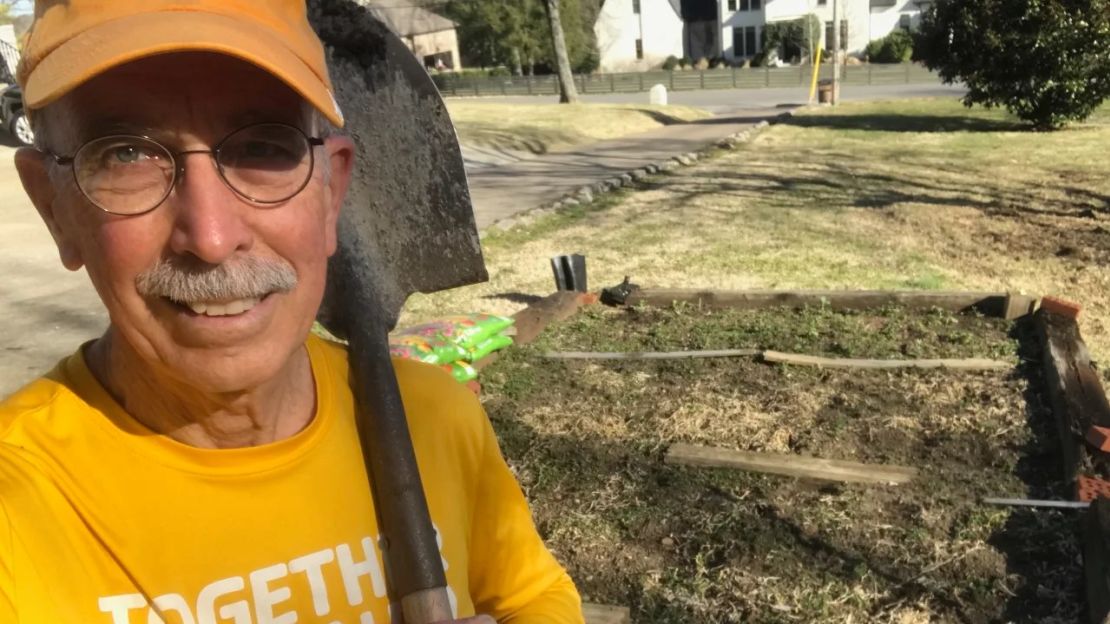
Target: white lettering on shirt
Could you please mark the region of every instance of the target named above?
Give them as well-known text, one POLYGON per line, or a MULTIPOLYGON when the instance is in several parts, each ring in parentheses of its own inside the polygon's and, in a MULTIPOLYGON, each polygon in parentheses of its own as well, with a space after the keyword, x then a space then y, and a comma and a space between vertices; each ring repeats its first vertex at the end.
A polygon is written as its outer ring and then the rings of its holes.
MULTIPOLYGON (((178 593, 167 593, 148 602, 143 594, 131 593, 100 597, 98 601, 99 611, 111 616, 111 624, 134 624, 131 615, 146 616, 146 624, 167 624, 167 619, 174 624, 293 624, 304 621, 313 621, 312 616, 292 608, 281 609, 281 604, 293 600, 298 583, 292 582, 292 575, 303 575, 307 582, 315 616, 324 616, 332 612, 325 566, 335 563, 350 606, 359 606, 365 602, 363 578, 367 579, 374 598, 386 598, 387 589, 376 539, 365 537, 359 541, 361 553, 356 555, 349 544, 340 544, 333 549, 325 549, 297 557, 287 563, 278 563, 238 576, 221 579, 208 584, 197 594, 194 612, 188 598, 178 593)), ((458 618, 457 595, 449 585, 447 591, 453 615, 458 618)), ((372 611, 362 611, 357 624, 376 624, 372 611)), ((400 615, 400 606, 391 603, 386 606, 390 621, 400 615)), ((443 545, 437 529, 437 544, 443 557, 443 545)), ((334 620, 331 624, 349 624, 334 620)), ((446 571, 448 563, 444 557, 443 562, 446 571)), ((332 588, 331 596, 339 589, 332 588)))
POLYGON ((133 609, 142 609, 147 603, 144 597, 140 594, 124 594, 124 595, 101 597, 98 602, 99 610, 103 613, 109 613, 112 617, 112 624, 129 624, 129 617, 128 612, 133 609))
POLYGON ((164 616, 167 612, 172 611, 177 612, 180 624, 195 624, 195 620, 192 613, 190 606, 183 596, 176 594, 167 594, 155 598, 152 602, 153 606, 149 612, 147 620, 148 624, 166 624, 164 616))
MULTIPOLYGON (((198 624, 218 624, 217 615, 215 605, 218 599, 243 590, 245 586, 243 577, 232 577, 214 582, 203 588, 199 594, 197 602, 197 618, 198 624)), ((242 600, 219 608, 218 614, 221 619, 230 619, 236 624, 251 624, 251 616, 249 604, 242 600)))
POLYGON ((361 542, 364 559, 360 564, 354 562, 350 546, 346 544, 339 545, 336 549, 337 557, 349 604, 354 607, 363 603, 363 594, 359 579, 363 576, 369 576, 374 595, 379 598, 385 596, 386 592, 383 574, 379 564, 374 542, 369 538, 363 538, 361 542))
POLYGON ((254 598, 257 624, 293 624, 298 621, 296 612, 287 612, 279 616, 275 614, 273 609, 278 604, 288 600, 293 596, 290 587, 282 587, 273 591, 268 583, 288 576, 288 568, 286 564, 282 563, 255 571, 250 574, 251 587, 254 598))
POLYGON ((309 554, 292 560, 289 564, 289 570, 293 573, 303 573, 307 576, 312 594, 315 616, 324 616, 330 612, 330 605, 325 581, 322 572, 323 566, 334 561, 335 556, 332 550, 328 549, 309 554))

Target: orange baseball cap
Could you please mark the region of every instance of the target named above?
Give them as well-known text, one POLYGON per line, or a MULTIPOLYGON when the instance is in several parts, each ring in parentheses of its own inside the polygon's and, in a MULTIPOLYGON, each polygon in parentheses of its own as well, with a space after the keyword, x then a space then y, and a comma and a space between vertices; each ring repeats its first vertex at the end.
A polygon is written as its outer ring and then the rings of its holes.
POLYGON ((25 104, 30 110, 46 106, 97 74, 133 60, 170 52, 203 51, 225 54, 245 60, 269 72, 295 90, 338 127, 343 125, 343 115, 332 93, 323 47, 308 21, 304 0, 36 0, 33 25, 18 69, 25 104))

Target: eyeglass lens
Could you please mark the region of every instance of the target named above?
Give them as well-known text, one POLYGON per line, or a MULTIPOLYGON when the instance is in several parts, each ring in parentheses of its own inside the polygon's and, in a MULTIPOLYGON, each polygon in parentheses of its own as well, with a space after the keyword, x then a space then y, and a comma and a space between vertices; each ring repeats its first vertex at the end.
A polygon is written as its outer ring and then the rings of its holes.
MULTIPOLYGON (((168 149, 155 141, 135 136, 110 136, 91 141, 80 149, 74 159, 74 169, 78 185, 86 196, 101 209, 115 214, 139 214, 155 208, 168 196, 174 184, 176 171, 175 157, 168 149)), ((313 164, 309 140, 298 128, 281 124, 260 124, 241 129, 228 136, 215 149, 217 167, 225 182, 239 194, 252 201, 263 203, 277 203, 290 199, 303 189, 311 176, 313 164)))

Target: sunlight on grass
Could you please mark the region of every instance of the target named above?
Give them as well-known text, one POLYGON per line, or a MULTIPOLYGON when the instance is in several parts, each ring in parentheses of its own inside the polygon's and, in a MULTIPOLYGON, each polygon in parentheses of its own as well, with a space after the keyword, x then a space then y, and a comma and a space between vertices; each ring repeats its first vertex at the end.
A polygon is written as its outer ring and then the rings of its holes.
POLYGON ((658 178, 638 191, 485 238, 483 244, 492 282, 410 300, 403 323, 441 314, 443 310, 512 312, 524 305, 522 295, 547 295, 554 287, 547 258, 560 253, 586 253, 592 290, 618 282, 627 274, 643 286, 717 288, 907 288, 1015 291, 1062 296, 1083 303, 1082 329, 1096 357, 1110 357, 1110 170, 1105 151, 1110 142, 1110 109, 1104 107, 1086 123, 1053 134, 1024 131, 1002 112, 967 109, 952 100, 852 104, 806 111, 787 124, 774 127, 738 150, 658 178))
POLYGON ((473 100, 447 99, 447 106, 461 141, 468 145, 544 153, 548 151, 640 133, 668 125, 710 117, 707 111, 692 107, 582 103, 573 105, 557 104, 502 104, 473 100))

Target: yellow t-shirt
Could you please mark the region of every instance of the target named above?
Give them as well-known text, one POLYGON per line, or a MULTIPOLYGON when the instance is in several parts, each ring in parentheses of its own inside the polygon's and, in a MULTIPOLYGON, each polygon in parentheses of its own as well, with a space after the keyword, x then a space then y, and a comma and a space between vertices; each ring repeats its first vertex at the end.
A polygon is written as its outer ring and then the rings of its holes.
MULTIPOLYGON (((345 348, 311 337, 306 343, 317 388, 317 411, 310 425, 293 437, 265 446, 226 450, 197 449, 153 433, 123 411, 91 375, 80 352, 0 404, 0 622, 27 624, 292 624, 383 624, 400 615, 390 606, 373 505, 356 435, 345 348)), ((487 612, 501 622, 582 622, 581 606, 572 582, 539 539, 521 491, 504 462, 488 420, 474 396, 438 368, 407 361, 394 363, 434 524, 437 528, 451 596, 459 617, 487 612)))

